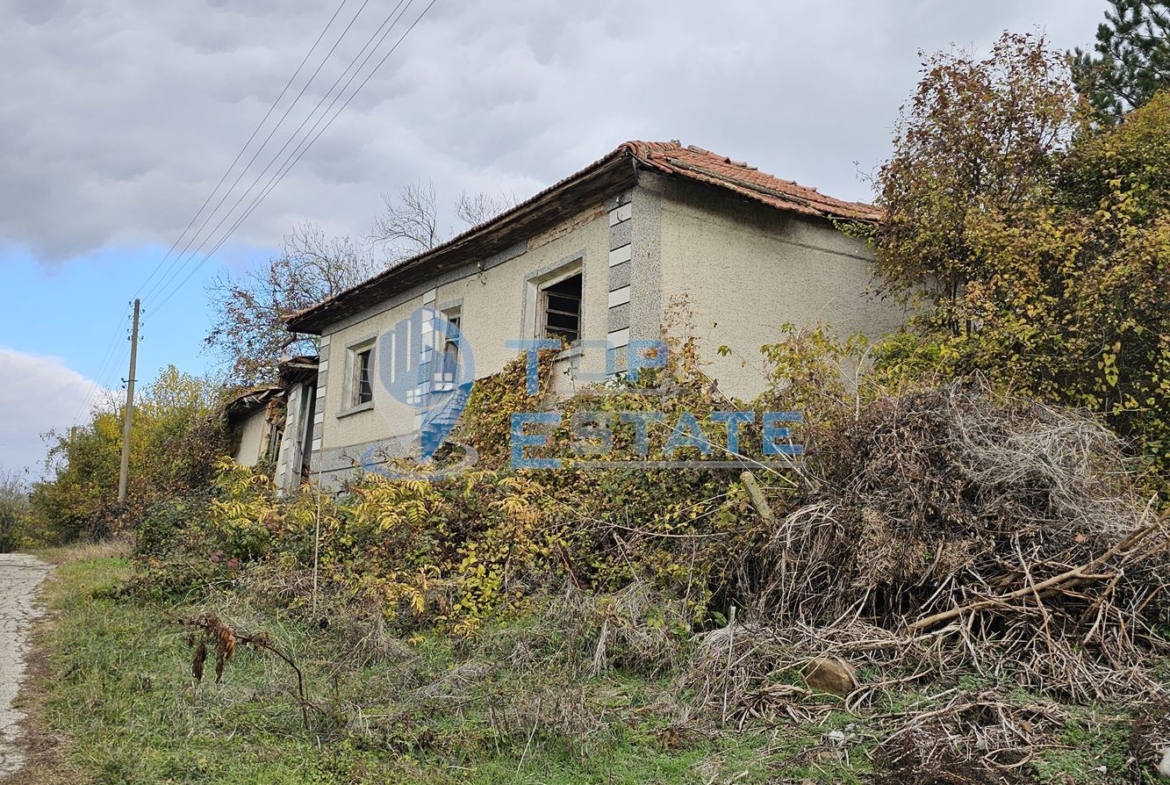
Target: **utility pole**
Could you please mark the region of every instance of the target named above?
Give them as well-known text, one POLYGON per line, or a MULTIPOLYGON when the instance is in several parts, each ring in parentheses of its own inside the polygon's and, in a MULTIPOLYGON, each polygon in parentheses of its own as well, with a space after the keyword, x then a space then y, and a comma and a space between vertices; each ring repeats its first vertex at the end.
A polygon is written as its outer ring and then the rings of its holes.
POLYGON ((127 394, 124 414, 123 437, 119 483, 118 498, 119 505, 124 504, 126 500, 129 470, 130 447, 136 371, 136 358, 139 328, 140 300, 135 298, 134 305, 130 354, 129 375, 127 382, 127 394))

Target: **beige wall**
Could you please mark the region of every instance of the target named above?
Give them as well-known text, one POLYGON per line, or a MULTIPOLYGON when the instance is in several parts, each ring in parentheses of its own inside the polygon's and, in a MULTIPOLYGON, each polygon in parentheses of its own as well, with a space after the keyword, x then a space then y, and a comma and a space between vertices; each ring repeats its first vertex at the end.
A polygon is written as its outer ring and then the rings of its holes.
MULTIPOLYGON (((338 478, 364 456, 365 446, 417 431, 414 409, 394 400, 378 381, 373 385, 374 405, 361 411, 346 411, 352 374, 350 347, 379 336, 426 304, 442 309, 459 302, 463 329, 473 348, 476 379, 496 373, 519 352, 506 347, 507 341, 536 337, 536 278, 579 259, 584 275, 583 338, 601 342, 616 328, 609 305, 611 286, 622 287, 620 268, 610 268, 610 249, 632 241, 632 260, 625 281, 631 284, 629 335, 634 338, 657 337, 660 312, 676 297, 685 296, 702 356, 726 395, 753 398, 764 386, 765 377, 759 347, 782 339, 780 326, 787 321, 803 327, 829 322, 840 335, 863 331, 872 336, 896 329, 905 320, 901 309, 868 296, 872 265, 866 247, 823 222, 802 219, 698 186, 646 175, 634 192, 629 226, 613 226, 602 203, 502 256, 441 276, 331 327, 323 336, 320 367, 325 399, 318 399, 314 447, 327 481, 335 472, 338 478), (725 344, 732 354, 721 358, 716 350, 725 344)), ((556 364, 557 372, 571 366, 594 375, 604 367, 604 352, 587 349, 582 357, 556 364)), ((558 375, 554 389, 567 394, 582 386, 581 380, 558 375)))
MULTIPOLYGON (((535 293, 529 279, 579 258, 583 269, 583 338, 604 341, 607 329, 609 225, 603 204, 557 227, 530 240, 524 252, 480 273, 473 265, 457 277, 408 292, 384 305, 342 322, 328 331, 328 345, 323 354, 326 384, 324 414, 321 424, 321 447, 326 451, 388 438, 414 430, 414 410, 393 400, 380 383, 374 383, 373 409, 344 415, 343 410, 352 372, 349 363, 349 346, 381 334, 425 304, 430 289, 435 289, 434 304, 440 309, 461 300, 462 329, 473 347, 476 379, 495 373, 518 354, 518 350, 506 348, 506 341, 536 337, 535 293)), ((585 368, 604 368, 604 353, 596 352, 582 361, 585 368)))
POLYGON ((266 446, 269 430, 266 407, 260 407, 252 412, 236 426, 239 433, 239 445, 233 457, 236 463, 245 466, 254 466, 258 463, 262 453, 266 446))
POLYGON ((764 387, 764 369, 759 347, 782 339, 780 325, 791 322, 799 327, 828 322, 839 336, 862 332, 872 336, 895 330, 905 320, 901 309, 870 296, 872 259, 863 242, 847 237, 828 224, 785 215, 765 207, 722 197, 716 206, 708 192, 693 187, 662 186, 661 211, 661 302, 664 310, 673 298, 685 297, 708 373, 717 379, 725 394, 746 399, 756 396, 764 387), (733 353, 721 358, 717 348, 726 345, 733 353))

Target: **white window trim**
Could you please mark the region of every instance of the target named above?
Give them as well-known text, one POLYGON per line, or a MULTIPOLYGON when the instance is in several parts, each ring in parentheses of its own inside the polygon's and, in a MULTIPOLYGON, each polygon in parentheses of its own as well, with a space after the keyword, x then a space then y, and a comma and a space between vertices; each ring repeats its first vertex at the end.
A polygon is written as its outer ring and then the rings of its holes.
POLYGON ((336 416, 339 418, 365 411, 374 409, 374 399, 357 404, 358 364, 358 356, 366 351, 370 351, 371 395, 376 386, 373 379, 377 361, 376 352, 376 336, 370 336, 351 343, 346 346, 346 358, 345 373, 343 380, 342 400, 343 404, 336 416))
POLYGON ((582 276, 582 296, 579 320, 578 340, 584 339, 585 309, 585 287, 583 257, 579 256, 548 272, 527 278, 528 297, 525 299, 531 304, 530 313, 526 317, 528 338, 541 339, 546 337, 543 333, 543 290, 578 275, 582 276))

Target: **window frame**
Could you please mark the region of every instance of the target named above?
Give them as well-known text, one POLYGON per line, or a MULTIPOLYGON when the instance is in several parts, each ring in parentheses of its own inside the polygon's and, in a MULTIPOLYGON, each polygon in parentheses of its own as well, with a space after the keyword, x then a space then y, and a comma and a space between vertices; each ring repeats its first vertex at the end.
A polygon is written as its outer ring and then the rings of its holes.
MULTIPOLYGON (((452 356, 451 367, 457 368, 459 359, 459 342, 445 335, 440 349, 437 353, 440 360, 440 368, 437 374, 433 375, 432 382, 436 390, 445 391, 454 389, 455 373, 450 374, 452 378, 448 379, 445 370, 448 366, 447 357, 452 356)), ((462 317, 462 301, 438 309, 438 313, 445 319, 452 324, 462 333, 463 326, 462 317)))
POLYGON ((582 338, 582 306, 584 298, 583 282, 583 274, 579 272, 554 283, 547 283, 540 288, 539 311, 539 328, 543 339, 562 338, 570 347, 579 343, 582 338), (553 287, 579 277, 581 284, 581 293, 575 296, 577 305, 576 312, 555 309, 551 307, 551 299, 570 300, 574 298, 573 294, 552 291, 553 287), (575 328, 559 327, 550 324, 549 314, 575 318, 575 328))
POLYGON ((351 408, 373 402, 373 383, 371 377, 371 372, 374 350, 373 346, 369 346, 355 351, 354 370, 351 394, 351 408))
POLYGON ((526 332, 535 339, 545 339, 563 337, 556 333, 550 334, 547 330, 547 299, 546 290, 567 280, 579 276, 581 280, 581 296, 577 318, 577 338, 568 342, 570 348, 579 345, 583 339, 586 312, 585 299, 586 285, 584 267, 584 253, 559 264, 552 269, 529 277, 527 282, 533 305, 526 332))
POLYGON ((343 392, 343 405, 337 417, 341 417, 353 413, 372 409, 374 405, 374 374, 376 355, 376 336, 370 336, 349 344, 346 348, 346 373, 343 392), (368 398, 362 399, 362 356, 368 356, 367 371, 368 398))

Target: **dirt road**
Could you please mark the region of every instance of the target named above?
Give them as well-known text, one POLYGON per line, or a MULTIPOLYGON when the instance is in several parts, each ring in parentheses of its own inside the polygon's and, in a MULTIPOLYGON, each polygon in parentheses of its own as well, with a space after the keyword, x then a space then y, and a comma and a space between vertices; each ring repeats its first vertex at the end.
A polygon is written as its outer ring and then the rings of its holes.
POLYGON ((24 671, 24 660, 32 621, 38 614, 34 601, 36 591, 49 569, 48 565, 30 556, 19 554, 0 554, 0 780, 22 767, 23 761, 15 743, 19 723, 24 715, 12 708, 24 671))

